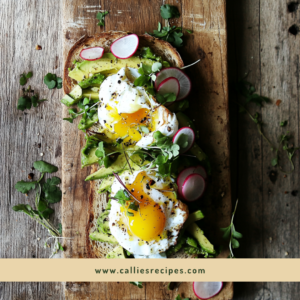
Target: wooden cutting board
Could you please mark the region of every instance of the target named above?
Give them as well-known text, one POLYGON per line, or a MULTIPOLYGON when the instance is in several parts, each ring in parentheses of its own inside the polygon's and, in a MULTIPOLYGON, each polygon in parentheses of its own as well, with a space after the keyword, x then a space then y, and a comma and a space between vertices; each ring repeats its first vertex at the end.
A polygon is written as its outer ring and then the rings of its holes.
MULTIPOLYGON (((187 70, 193 85, 188 114, 195 120, 200 136, 200 145, 209 156, 213 164, 213 174, 205 202, 201 207, 205 214, 210 233, 209 238, 216 244, 220 243, 220 237, 218 228, 228 226, 230 221, 231 209, 231 202, 229 156, 229 125, 228 102, 226 22, 225 17, 225 0, 174 0, 167 3, 175 5, 179 8, 181 16, 174 24, 193 30, 193 34, 184 34, 184 46, 179 50, 186 65, 190 64, 201 57, 201 62, 187 70)), ((158 21, 164 24, 159 12, 160 7, 165 1, 151 0, 64 0, 63 26, 64 54, 65 59, 72 45, 81 37, 86 34, 92 35, 103 31, 114 30, 129 31, 139 34, 152 31, 157 28, 158 21), (105 27, 101 28, 97 25, 96 13, 101 10, 108 10, 110 14, 105 17, 105 27)), ((81 258, 86 257, 86 239, 85 228, 87 223, 88 211, 89 183, 83 181, 90 172, 89 168, 81 169, 80 158, 80 151, 84 143, 84 136, 77 128, 77 124, 63 123, 62 128, 63 162, 63 232, 63 236, 74 238, 65 242, 65 258, 81 258)), ((66 283, 65 294, 66 299, 167 299, 174 299, 179 293, 183 296, 196 299, 193 293, 191 283, 182 283, 177 291, 167 291, 162 283, 147 283, 143 289, 139 289, 127 283, 66 283)), ((233 283, 226 283, 221 293, 213 299, 226 300, 232 299, 233 293, 233 283)), ((67 108, 63 107, 63 117, 67 116, 67 108)), ((229 254, 225 251, 220 256, 225 257, 229 254)))

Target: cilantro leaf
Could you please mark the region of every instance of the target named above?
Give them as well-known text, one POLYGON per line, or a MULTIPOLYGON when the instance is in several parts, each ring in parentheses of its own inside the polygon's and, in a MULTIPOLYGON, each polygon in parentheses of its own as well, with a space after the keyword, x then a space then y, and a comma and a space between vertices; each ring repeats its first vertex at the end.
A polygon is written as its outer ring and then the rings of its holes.
POLYGON ((99 26, 103 26, 105 25, 104 18, 109 12, 107 11, 103 11, 105 12, 98 12, 96 17, 99 21, 97 25, 99 26))
POLYGON ((118 203, 122 205, 123 206, 127 203, 125 202, 131 200, 131 199, 126 190, 122 190, 122 189, 118 191, 114 197, 116 199, 118 199, 118 203))
POLYGON ((30 97, 33 107, 37 107, 39 103, 46 101, 48 100, 46 99, 39 99, 37 95, 33 95, 32 97, 31 95, 31 99, 30 97))
POLYGON ((61 183, 61 180, 57 177, 54 176, 54 177, 47 179, 47 181, 43 184, 42 189, 43 193, 44 191, 45 199, 46 199, 48 203, 55 203, 60 202, 62 197, 62 193, 59 187, 56 186, 61 183))
POLYGON ((20 192, 24 194, 26 194, 31 190, 35 189, 36 181, 32 182, 26 182, 22 180, 18 182, 15 185, 15 189, 20 192))
POLYGON ((49 219, 50 215, 54 213, 54 210, 48 207, 46 202, 44 200, 40 199, 38 205, 38 211, 45 219, 49 219))
POLYGON ((31 71, 27 73, 26 76, 27 79, 31 78, 33 76, 33 72, 31 71))
POLYGON ((160 7, 160 11, 161 17, 164 19, 177 18, 181 15, 180 14, 177 7, 166 4, 168 5, 163 5, 160 7))
POLYGON ((23 86, 27 83, 27 80, 33 76, 33 72, 29 71, 31 72, 26 73, 28 74, 22 73, 20 76, 20 85, 23 86))
POLYGON ((24 95, 25 96, 20 97, 18 100, 17 109, 23 111, 26 109, 30 109, 32 105, 31 100, 29 97, 24 95))
POLYGON ((280 126, 283 127, 287 125, 288 121, 286 120, 281 122, 280 121, 280 126))
POLYGON ((62 236, 62 225, 60 222, 58 225, 57 231, 58 229, 58 231, 62 236))
POLYGON ((34 168, 40 172, 43 173, 53 173, 58 171, 58 168, 55 166, 48 163, 44 161, 37 161, 35 162, 34 163, 34 168))
POLYGON ((47 73, 44 78, 44 82, 47 86, 50 89, 54 89, 56 87, 57 89, 61 89, 62 87, 62 78, 58 77, 57 76, 56 74, 48 73, 47 73))

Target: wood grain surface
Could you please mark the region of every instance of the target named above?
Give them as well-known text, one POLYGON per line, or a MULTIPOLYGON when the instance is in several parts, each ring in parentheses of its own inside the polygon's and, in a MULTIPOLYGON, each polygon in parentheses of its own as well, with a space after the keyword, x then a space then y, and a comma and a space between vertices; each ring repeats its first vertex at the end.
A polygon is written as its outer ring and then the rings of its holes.
MULTIPOLYGON (((42 247, 48 233, 24 215, 13 212, 11 207, 19 203, 33 203, 32 195, 27 198, 14 190, 14 184, 19 180, 26 179, 34 161, 41 158, 40 153, 44 153, 45 160, 61 167, 62 148, 61 129, 62 106, 59 102, 61 91, 49 91, 43 83, 43 77, 48 71, 62 76, 63 58, 63 43, 67 37, 62 31, 63 1, 37 0, 0 0, 0 64, 1 76, 0 103, 1 107, 0 120, 0 158, 2 167, 0 208, 0 258, 16 257, 39 258, 49 257, 50 251, 42 247), (49 100, 38 108, 23 112, 16 110, 16 102, 22 91, 18 82, 21 72, 34 70, 34 76, 29 82, 41 96, 49 100), (42 45, 43 50, 38 52, 34 49, 36 44, 42 45)), ((272 98, 272 103, 262 110, 264 125, 272 139, 276 141, 279 120, 289 119, 287 130, 293 132, 295 145, 299 145, 299 35, 295 36, 288 33, 288 28, 294 24, 299 24, 300 11, 288 14, 287 1, 277 0, 227 0, 227 9, 229 72, 229 81, 233 83, 247 72, 251 70, 248 80, 255 84, 259 92, 272 98), (276 99, 281 99, 283 104, 279 107, 275 106, 276 99)), ((240 200, 235 225, 244 235, 240 249, 236 250, 236 257, 299 257, 299 195, 292 196, 291 191, 299 189, 298 179, 299 169, 299 153, 295 157, 296 171, 285 178, 278 171, 275 183, 270 180, 270 163, 270 150, 257 133, 255 126, 244 116, 239 114, 235 105, 231 102, 230 111, 231 133, 231 161, 233 202, 238 196, 240 200)), ((236 283, 234 299, 243 300, 287 299, 292 300, 300 298, 300 285, 296 283, 236 283)), ((0 299, 34 300, 39 299, 64 299, 64 283, 0 283, 0 299)), ((89 9, 90 17, 85 21, 99 32, 95 19, 99 4, 105 9, 111 9, 113 2, 93 1, 89 9)), ((142 299, 162 295, 162 286, 157 290, 150 284, 138 294, 132 294, 132 299, 142 299)), ((209 16, 214 7, 209 5, 209 1, 198 1, 202 5, 201 14, 192 12, 200 31, 202 22, 200 15, 205 14, 209 16)), ((157 8, 152 13, 149 6, 147 18, 157 21, 160 1, 146 1, 148 6, 153 5, 157 8)), ((128 22, 117 9, 113 14, 119 19, 109 26, 112 30, 128 22)), ((56 204, 54 224, 59 223, 61 218, 60 204, 56 204)), ((108 289, 105 283, 97 287, 99 294, 105 297, 108 289)), ((188 1, 182 2, 172 1, 184 11, 188 1)), ((133 291, 131 286, 120 284, 120 291, 133 291)), ((81 14, 77 19, 77 25, 84 34, 81 14)), ((119 1, 128 11, 132 11, 132 7, 119 1)), ((74 6, 72 10, 82 12, 82 8, 74 6)), ((183 57, 188 63, 195 57, 183 57)), ((234 99, 236 94, 229 92, 230 99, 234 99)), ((288 167, 287 161, 282 161, 284 167, 288 167)), ((122 299, 122 293, 113 294, 122 299)), ((107 17, 107 25, 111 21, 107 17)))

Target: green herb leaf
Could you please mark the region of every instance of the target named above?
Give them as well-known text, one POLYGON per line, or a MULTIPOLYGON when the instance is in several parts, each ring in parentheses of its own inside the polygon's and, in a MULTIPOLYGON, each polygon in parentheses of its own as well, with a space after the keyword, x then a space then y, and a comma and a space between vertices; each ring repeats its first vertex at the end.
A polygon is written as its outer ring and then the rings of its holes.
POLYGON ((288 121, 286 120, 281 122, 280 121, 280 126, 283 127, 287 125, 288 121))
POLYGON ((127 201, 131 200, 131 199, 126 190, 119 190, 114 197, 115 198, 119 200, 118 203, 122 205, 123 206, 125 206, 126 202, 127 201))
POLYGON ((27 79, 31 78, 33 76, 33 72, 31 71, 27 73, 26 76, 27 79))
POLYGON ((23 96, 18 99, 17 109, 23 111, 26 109, 30 109, 32 105, 31 100, 28 96, 23 96))
POLYGON ((129 282, 129 283, 134 285, 138 287, 139 288, 143 288, 142 282, 129 282))
POLYGON ((49 73, 47 74, 46 74, 44 78, 44 82, 47 86, 50 89, 54 89, 56 87, 57 89, 61 89, 62 87, 62 78, 56 76, 58 75, 50 73, 49 73))
POLYGON ((168 5, 163 5, 160 7, 160 11, 161 17, 164 19, 177 18, 181 15, 180 14, 177 7, 166 4, 168 5))
POLYGON ((55 203, 60 202, 62 197, 62 193, 59 187, 56 186, 61 183, 61 180, 57 177, 54 176, 54 177, 47 179, 47 181, 43 184, 42 189, 45 195, 45 199, 46 199, 48 203, 55 203))
POLYGON ((99 21, 100 22, 96 25, 100 26, 104 26, 105 25, 105 21, 104 20, 105 16, 110 12, 107 11, 103 11, 105 12, 98 12, 96 17, 99 21))
POLYGON ((58 171, 58 168, 55 166, 48 163, 44 161, 37 161, 35 162, 34 163, 34 168, 40 172, 43 173, 53 173, 58 171))
POLYGON ((64 251, 64 249, 62 245, 58 242, 58 244, 59 250, 64 251))
POLYGON ((62 224, 60 223, 59 222, 58 227, 57 229, 61 236, 62 234, 62 224))
POLYGON ((274 157, 276 158, 273 158, 271 162, 272 166, 274 166, 278 165, 278 157, 274 157))
POLYGON ((26 182, 22 180, 22 181, 17 182, 15 185, 15 189, 20 192, 24 194, 26 194, 31 190, 35 189, 36 181, 32 182, 26 182))
POLYGON ((20 85, 23 86, 27 83, 27 79, 25 75, 26 74, 21 74, 20 79, 20 85))

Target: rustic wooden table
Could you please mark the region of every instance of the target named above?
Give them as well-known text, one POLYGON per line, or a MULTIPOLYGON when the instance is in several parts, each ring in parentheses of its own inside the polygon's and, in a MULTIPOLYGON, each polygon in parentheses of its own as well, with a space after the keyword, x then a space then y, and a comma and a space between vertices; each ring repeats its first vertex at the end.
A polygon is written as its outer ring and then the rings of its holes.
MULTIPOLYGON (((1 178, 0 257, 5 258, 19 257, 42 258, 49 256, 49 249, 43 249, 43 242, 46 236, 46 231, 23 215, 12 211, 11 206, 28 200, 14 189, 15 182, 26 178, 34 161, 42 157, 60 167, 61 163, 61 106, 56 100, 62 96, 62 91, 45 89, 42 79, 46 72, 50 72, 62 75, 62 8, 61 1, 40 0, 0 0, 0 57, 1 83, 0 98, 1 102, 0 129, 2 174, 1 178), (50 100, 38 108, 23 112, 16 110, 16 102, 21 92, 18 81, 20 73, 31 70, 35 73, 30 82, 41 97, 50 100), (37 43, 44 48, 40 51, 34 50, 37 43)), ((288 33, 290 25, 297 24, 300 14, 300 10, 294 13, 288 13, 287 1, 279 0, 227 0, 229 75, 229 83, 233 84, 249 72, 248 80, 255 85, 259 93, 273 100, 261 109, 254 108, 251 112, 260 112, 264 125, 263 129, 274 144, 278 136, 288 129, 293 136, 293 143, 299 146, 299 36, 288 33), (284 120, 288 120, 288 124, 283 130, 278 124, 284 120), (279 107, 275 104, 278 99, 282 101, 279 107)), ((231 132, 232 184, 233 200, 239 198, 239 205, 235 223, 238 230, 244 234, 240 248, 236 252, 236 257, 283 258, 299 257, 299 226, 298 222, 299 208, 299 196, 296 192, 299 188, 299 154, 294 155, 295 171, 290 175, 285 176, 271 165, 272 154, 269 146, 258 133, 254 123, 245 115, 239 114, 236 106, 233 101, 241 101, 230 89, 231 112, 231 132)), ((237 283, 235 287, 235 299, 300 299, 300 285, 295 283, 237 283)), ((59 283, 0 283, 0 299, 63 299, 63 285, 59 283)), ((55 223, 60 223, 60 204, 56 204, 55 223)), ((289 168, 288 161, 282 159, 281 163, 285 169, 289 168)), ((94 18, 95 11, 90 16, 94 18)))

